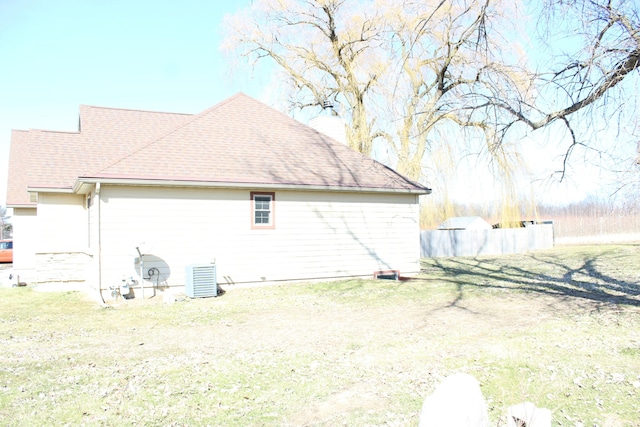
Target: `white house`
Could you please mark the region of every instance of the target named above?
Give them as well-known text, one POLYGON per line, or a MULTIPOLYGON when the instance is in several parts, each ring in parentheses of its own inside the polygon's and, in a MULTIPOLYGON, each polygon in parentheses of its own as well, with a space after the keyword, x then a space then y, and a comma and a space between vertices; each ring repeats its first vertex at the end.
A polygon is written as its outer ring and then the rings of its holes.
POLYGON ((128 276, 145 285, 148 296, 160 289, 183 290, 186 265, 215 263, 219 282, 224 285, 264 282, 370 276, 376 272, 392 270, 408 275, 419 272, 420 240, 417 198, 431 190, 356 152, 341 143, 245 95, 240 93, 197 115, 191 115, 81 106, 78 132, 13 131, 10 154, 7 206, 14 209, 14 269, 24 282, 40 286, 75 285, 94 290, 101 297, 128 276))

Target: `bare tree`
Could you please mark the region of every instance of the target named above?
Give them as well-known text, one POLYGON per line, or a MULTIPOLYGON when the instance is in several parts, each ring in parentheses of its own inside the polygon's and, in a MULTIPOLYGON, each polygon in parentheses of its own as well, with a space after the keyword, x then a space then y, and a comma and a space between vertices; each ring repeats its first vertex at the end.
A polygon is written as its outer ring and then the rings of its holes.
MULTIPOLYGON (((455 129, 466 128, 492 142, 495 129, 474 111, 484 107, 485 99, 469 96, 490 86, 492 97, 522 81, 517 68, 506 66, 500 55, 511 49, 500 36, 511 28, 508 9, 515 3, 484 0, 433 0, 429 1, 389 0, 350 2, 343 0, 312 0, 302 1, 263 0, 254 2, 251 8, 227 19, 225 47, 254 64, 269 58, 286 74, 292 88, 291 107, 301 109, 318 106, 327 98, 341 106, 348 125, 348 142, 354 148, 370 156, 375 141, 380 140, 388 147, 399 171, 414 179, 423 178, 425 153, 437 149, 439 144, 463 146, 465 142, 443 136, 455 133, 455 129)), ((490 151, 499 147, 490 142, 490 151)))
POLYGON ((562 89, 567 94, 563 99, 566 105, 552 112, 547 113, 536 119, 522 119, 532 128, 537 129, 553 121, 567 119, 571 114, 588 107, 605 98, 616 87, 640 67, 640 6, 636 1, 620 0, 549 0, 547 12, 547 27, 558 24, 575 34, 580 48, 566 57, 563 64, 556 70, 540 76, 546 83, 562 89))
MULTIPOLYGON (((542 38, 561 44, 562 53, 548 58, 542 69, 531 75, 536 91, 533 103, 517 92, 512 92, 510 97, 488 95, 487 101, 510 115, 498 129, 502 138, 519 122, 533 130, 540 129, 555 123, 561 123, 569 133, 571 142, 567 150, 565 164, 572 149, 577 145, 594 148, 585 138, 581 138, 580 132, 587 128, 593 129, 594 121, 607 122, 608 127, 617 126, 624 127, 622 120, 628 121, 637 106, 638 71, 640 67, 640 4, 634 0, 547 0, 540 13, 539 26, 542 38), (623 119, 616 114, 624 112, 623 119)), ((553 46, 547 46, 549 52, 554 52, 553 46)))
POLYGON ((295 93, 290 106, 300 109, 321 105, 324 101, 332 98, 348 106, 349 124, 347 138, 352 147, 366 154, 370 154, 373 140, 377 135, 374 130, 375 119, 368 112, 368 100, 377 80, 376 70, 381 68, 376 52, 381 43, 380 16, 377 10, 364 13, 349 7, 345 0, 313 1, 295 1, 263 0, 254 2, 251 8, 227 19, 225 44, 228 49, 237 50, 253 65, 264 59, 270 59, 278 65, 287 77, 295 93))
POLYGON ((12 232, 12 224, 6 221, 10 218, 7 214, 7 210, 4 206, 0 206, 0 239, 4 239, 10 237, 12 232))

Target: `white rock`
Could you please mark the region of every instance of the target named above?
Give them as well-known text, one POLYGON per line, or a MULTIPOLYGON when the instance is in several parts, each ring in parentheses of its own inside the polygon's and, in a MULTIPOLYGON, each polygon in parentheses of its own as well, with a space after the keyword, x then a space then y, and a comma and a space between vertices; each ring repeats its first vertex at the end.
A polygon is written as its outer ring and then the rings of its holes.
POLYGON ((478 381, 471 375, 461 373, 452 375, 444 379, 442 383, 438 385, 433 394, 425 399, 420 416, 419 427, 488 427, 489 423, 486 405, 478 381))

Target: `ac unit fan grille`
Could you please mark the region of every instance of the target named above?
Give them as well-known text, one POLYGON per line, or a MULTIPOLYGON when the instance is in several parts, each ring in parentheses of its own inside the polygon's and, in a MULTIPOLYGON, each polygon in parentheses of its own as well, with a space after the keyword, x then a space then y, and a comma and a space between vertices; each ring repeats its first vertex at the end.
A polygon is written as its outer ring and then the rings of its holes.
POLYGON ((186 267, 185 294, 190 298, 213 297, 217 296, 218 290, 216 276, 216 265, 191 265, 186 267))

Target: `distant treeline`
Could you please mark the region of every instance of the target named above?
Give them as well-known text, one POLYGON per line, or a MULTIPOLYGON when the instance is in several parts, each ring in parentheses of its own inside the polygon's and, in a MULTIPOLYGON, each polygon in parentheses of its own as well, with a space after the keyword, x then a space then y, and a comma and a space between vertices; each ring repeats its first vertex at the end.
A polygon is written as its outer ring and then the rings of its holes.
POLYGON ((539 217, 554 221, 554 229, 556 237, 575 237, 600 236, 618 234, 635 234, 640 233, 640 201, 617 202, 616 203, 598 200, 587 200, 578 203, 574 203, 564 206, 539 206, 539 217))
MULTIPOLYGON (((554 221, 554 233, 557 238, 572 237, 599 236, 618 234, 640 234, 640 200, 615 201, 588 199, 583 201, 562 206, 552 205, 535 205, 531 203, 525 208, 511 209, 508 222, 516 224, 520 221, 554 221)), ((505 222, 503 215, 505 210, 497 204, 466 204, 450 203, 446 205, 439 203, 424 203, 421 207, 421 229, 435 229, 448 218, 458 216, 479 216, 492 225, 505 222)))

